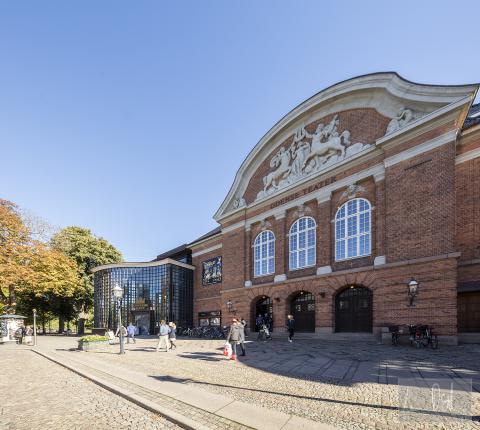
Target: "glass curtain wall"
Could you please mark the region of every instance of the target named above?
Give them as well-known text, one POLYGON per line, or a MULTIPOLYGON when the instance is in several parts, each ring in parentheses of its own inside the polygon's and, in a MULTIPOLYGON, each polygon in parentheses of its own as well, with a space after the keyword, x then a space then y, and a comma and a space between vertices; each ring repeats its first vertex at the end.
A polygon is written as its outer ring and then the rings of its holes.
POLYGON ((192 269, 172 264, 166 264, 157 266, 139 267, 117 267, 100 270, 94 273, 94 327, 99 328, 105 328, 116 329, 117 319, 116 303, 112 297, 112 289, 117 284, 124 289, 124 296, 122 302, 122 321, 125 325, 131 322, 139 327, 141 334, 157 334, 160 320, 173 321, 180 327, 188 327, 192 325, 193 315, 193 273, 192 269))

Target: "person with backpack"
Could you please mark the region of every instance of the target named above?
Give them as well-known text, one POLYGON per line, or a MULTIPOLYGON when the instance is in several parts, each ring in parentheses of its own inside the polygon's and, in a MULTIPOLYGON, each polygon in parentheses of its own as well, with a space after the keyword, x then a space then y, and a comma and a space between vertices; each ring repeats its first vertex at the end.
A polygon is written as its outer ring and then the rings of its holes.
POLYGON ((295 327, 295 321, 293 317, 293 315, 289 314, 287 317, 287 328, 289 335, 288 340, 290 343, 293 342, 293 339, 295 327))
POLYGON ((170 331, 170 327, 166 324, 165 320, 162 320, 160 325, 159 332, 159 340, 156 348, 156 352, 160 352, 158 351, 162 348, 166 349, 165 350, 165 352, 168 352, 169 346, 169 342, 168 338, 170 331))

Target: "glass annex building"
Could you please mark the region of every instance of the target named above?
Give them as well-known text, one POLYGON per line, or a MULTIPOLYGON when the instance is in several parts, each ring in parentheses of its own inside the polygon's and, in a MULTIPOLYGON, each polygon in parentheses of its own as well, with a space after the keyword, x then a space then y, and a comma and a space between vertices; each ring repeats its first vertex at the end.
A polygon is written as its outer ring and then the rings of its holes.
POLYGON ((189 255, 182 255, 179 261, 172 258, 161 258, 151 262, 141 263, 125 263, 111 264, 97 267, 93 270, 94 274, 94 327, 98 329, 115 329, 117 324, 117 306, 112 294, 112 288, 117 284, 123 288, 124 292, 121 309, 124 326, 131 322, 138 327, 139 334, 157 334, 161 320, 171 321, 180 327, 191 327, 193 322, 193 267, 190 263, 191 259, 189 255))

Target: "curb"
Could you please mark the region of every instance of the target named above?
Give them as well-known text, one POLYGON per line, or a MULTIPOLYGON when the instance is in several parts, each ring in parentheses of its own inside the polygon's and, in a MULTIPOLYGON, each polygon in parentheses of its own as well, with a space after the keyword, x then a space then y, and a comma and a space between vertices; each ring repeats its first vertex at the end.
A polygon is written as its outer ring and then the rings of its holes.
POLYGON ((41 351, 32 348, 31 351, 67 369, 89 380, 107 390, 143 408, 160 415, 170 421, 187 430, 211 430, 210 428, 196 422, 175 412, 162 407, 153 402, 152 402, 134 394, 128 393, 128 392, 83 371, 81 371, 41 351))

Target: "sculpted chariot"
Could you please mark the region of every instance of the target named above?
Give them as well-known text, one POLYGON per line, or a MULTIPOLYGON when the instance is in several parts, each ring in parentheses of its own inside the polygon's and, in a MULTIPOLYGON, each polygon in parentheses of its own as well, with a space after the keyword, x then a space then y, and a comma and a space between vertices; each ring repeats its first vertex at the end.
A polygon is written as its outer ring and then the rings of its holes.
POLYGON ((346 151, 350 144, 350 132, 346 129, 340 134, 337 129, 339 122, 338 115, 335 115, 331 121, 327 125, 320 123, 312 135, 303 127, 298 128, 295 132, 293 142, 287 150, 283 147, 273 156, 270 162, 270 167, 274 169, 263 178, 263 190, 258 194, 257 198, 265 197, 278 189, 288 185, 313 172, 319 170, 335 155, 337 161, 346 157, 346 151), (311 139, 310 142, 305 139, 311 139))

